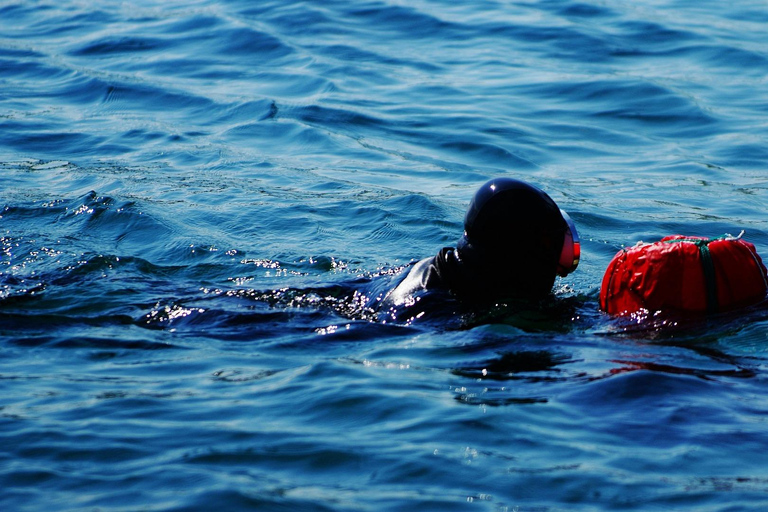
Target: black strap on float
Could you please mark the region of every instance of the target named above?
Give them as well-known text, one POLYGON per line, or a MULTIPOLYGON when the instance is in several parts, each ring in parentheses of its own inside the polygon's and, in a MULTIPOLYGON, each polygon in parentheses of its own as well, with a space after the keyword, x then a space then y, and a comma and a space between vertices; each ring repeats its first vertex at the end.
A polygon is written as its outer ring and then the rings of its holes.
POLYGON ((712 314, 717 313, 719 308, 715 272, 713 261, 708 246, 708 241, 699 241, 703 243, 697 243, 701 255, 707 295, 707 313, 712 314))
POLYGON ((719 309, 715 269, 711 254, 707 244, 713 241, 726 238, 724 237, 712 239, 693 239, 685 238, 681 239, 667 240, 666 243, 686 242, 693 243, 698 246, 702 262, 703 272, 705 280, 707 308, 707 313, 712 314, 717 313, 719 309))

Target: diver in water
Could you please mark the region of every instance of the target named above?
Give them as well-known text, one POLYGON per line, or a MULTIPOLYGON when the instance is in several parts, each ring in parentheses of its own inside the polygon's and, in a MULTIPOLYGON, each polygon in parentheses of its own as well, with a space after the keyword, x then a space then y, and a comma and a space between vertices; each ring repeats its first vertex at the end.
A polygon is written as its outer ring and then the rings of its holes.
POLYGON ((436 295, 446 295, 464 305, 481 306, 508 299, 537 300, 550 294, 556 275, 565 276, 576 269, 580 256, 580 242, 574 225, 569 217, 546 193, 527 183, 509 178, 495 178, 482 185, 472 199, 464 220, 464 233, 455 248, 448 247, 441 249, 437 255, 415 263, 402 281, 382 298, 376 309, 388 320, 402 321, 420 317, 429 306, 421 300, 436 295))

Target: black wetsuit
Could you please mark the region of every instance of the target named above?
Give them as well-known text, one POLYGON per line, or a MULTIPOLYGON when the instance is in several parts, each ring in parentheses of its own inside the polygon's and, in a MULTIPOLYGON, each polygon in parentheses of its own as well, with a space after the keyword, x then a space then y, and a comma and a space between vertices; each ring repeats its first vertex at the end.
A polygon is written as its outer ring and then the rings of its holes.
POLYGON ((452 291, 457 285, 457 278, 461 275, 460 270, 461 263, 454 248, 447 247, 440 250, 436 256, 423 259, 413 264, 408 270, 404 278, 374 307, 379 313, 382 321, 408 322, 429 313, 439 310, 445 313, 454 315, 459 306, 457 298, 452 291), (449 307, 450 311, 446 311, 446 305, 453 304, 453 308, 449 307))
POLYGON ((558 271, 558 264, 563 247, 567 224, 555 202, 542 191, 526 183, 507 178, 498 178, 490 181, 480 188, 470 203, 464 222, 464 234, 459 240, 456 248, 447 247, 442 249, 433 257, 418 261, 392 290, 378 298, 373 308, 383 316, 382 320, 407 321, 440 311, 451 310, 484 309, 496 302, 509 299, 538 300, 550 294, 558 271))

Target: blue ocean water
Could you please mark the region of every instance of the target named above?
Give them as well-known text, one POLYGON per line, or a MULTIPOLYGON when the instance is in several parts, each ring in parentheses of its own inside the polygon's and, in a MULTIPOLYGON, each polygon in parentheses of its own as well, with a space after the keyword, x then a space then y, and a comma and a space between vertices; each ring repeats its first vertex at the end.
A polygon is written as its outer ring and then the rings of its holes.
POLYGON ((526 511, 681 510, 714 511, 764 510, 768 503, 768 313, 762 306, 705 321, 622 323, 600 314, 597 299, 603 270, 619 248, 677 233, 710 236, 740 232, 768 257, 768 141, 768 13, 763 2, 615 1, 352 1, 140 0, 129 2, 0 2, 0 508, 4 510, 461 510, 526 511), (364 308, 371 291, 390 285, 404 266, 458 240, 467 203, 477 186, 495 175, 524 179, 545 189, 576 221, 583 241, 579 271, 556 283, 552 304, 524 312, 500 308, 486 319, 441 318, 401 325, 377 321, 364 308))

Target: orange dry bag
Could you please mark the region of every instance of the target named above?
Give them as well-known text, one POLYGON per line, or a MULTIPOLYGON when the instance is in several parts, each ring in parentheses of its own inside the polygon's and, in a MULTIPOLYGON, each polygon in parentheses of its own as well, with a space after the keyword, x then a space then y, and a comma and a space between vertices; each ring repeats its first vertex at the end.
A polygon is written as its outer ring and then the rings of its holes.
POLYGON ((706 313, 714 313, 754 304, 764 300, 768 291, 768 279, 765 267, 753 244, 729 235, 714 239, 673 235, 651 244, 641 244, 619 251, 610 262, 603 278, 600 295, 600 307, 609 314, 620 315, 629 314, 643 310, 654 311, 665 310, 706 313))

